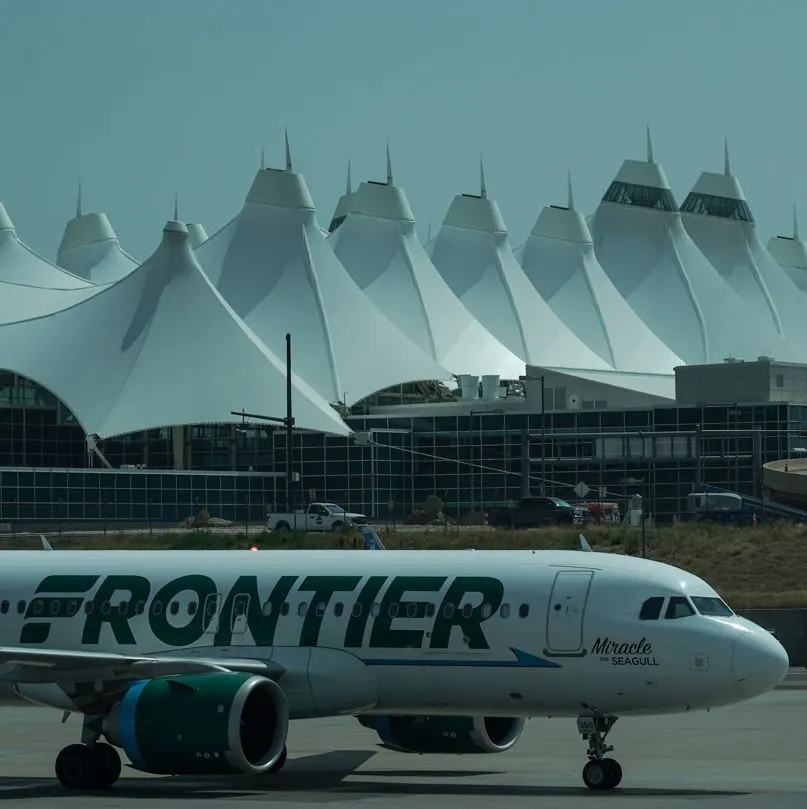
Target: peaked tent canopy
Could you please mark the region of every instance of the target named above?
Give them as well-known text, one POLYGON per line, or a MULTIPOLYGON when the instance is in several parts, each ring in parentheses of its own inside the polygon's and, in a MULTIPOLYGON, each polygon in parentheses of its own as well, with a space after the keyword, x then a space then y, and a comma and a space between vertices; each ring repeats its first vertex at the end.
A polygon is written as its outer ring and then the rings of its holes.
POLYGON ((796 286, 803 291, 807 291, 807 243, 799 239, 798 222, 796 212, 794 208, 793 235, 789 237, 783 236, 775 236, 770 238, 767 244, 767 250, 787 273, 796 286))
POLYGON ((85 278, 95 284, 105 284, 115 282, 129 273, 139 264, 136 260, 123 251, 116 235, 106 215, 102 213, 80 214, 67 223, 57 254, 57 264, 75 275, 85 278))
POLYGON ((703 172, 681 206, 682 221, 690 237, 723 278, 762 319, 766 320, 783 338, 800 346, 807 346, 807 319, 804 314, 807 300, 785 271, 766 250, 759 237, 753 215, 737 178, 732 174, 726 144, 724 174, 703 172))
POLYGON ((48 289, 77 289, 92 286, 87 280, 76 276, 53 264, 32 250, 20 240, 4 206, 0 202, 0 281, 48 289))
POLYGON ((568 207, 547 206, 543 208, 528 240, 516 253, 527 277, 541 296, 572 331, 603 359, 620 371, 672 374, 675 367, 685 364, 648 327, 618 292, 597 260, 590 231, 582 214, 574 208, 571 184, 569 179, 568 207))
POLYGON ((755 359, 763 353, 783 361, 804 361, 806 354, 787 342, 725 282, 688 235, 662 166, 654 161, 648 135, 648 161, 625 160, 589 222, 597 258, 616 289, 652 331, 687 364, 719 363, 727 358, 755 359))
POLYGON ((208 236, 204 227, 198 223, 187 223, 187 227, 189 236, 189 241, 191 248, 195 250, 200 245, 207 240, 208 236))
POLYGON ((408 339, 371 304, 336 257, 317 223, 314 205, 302 174, 293 173, 287 148, 287 169, 259 169, 240 213, 220 231, 208 239, 196 252, 201 265, 221 294, 270 348, 278 346, 287 330, 297 335, 294 366, 302 377, 329 402, 348 401, 352 404, 379 390, 407 382, 448 379, 452 375, 408 339))
MULTIPOLYGON (((172 219, 166 224, 160 246, 149 259, 123 279, 100 290, 94 297, 48 316, 0 326, 0 367, 25 375, 62 399, 88 433, 102 438, 165 426, 233 422, 233 410, 285 413, 285 366, 234 313, 203 273, 189 247, 185 225, 172 219)), ((300 379, 293 377, 296 426, 342 435, 351 434, 336 412, 300 379)))
POLYGON ((414 217, 403 190, 390 183, 363 182, 355 193, 348 193, 340 199, 332 224, 335 229, 329 240, 337 257, 369 298, 409 339, 454 374, 498 375, 505 378, 516 379, 525 373, 525 364, 478 323, 450 289, 431 262, 417 237, 414 217))
POLYGON ((432 262, 449 287, 478 321, 519 358, 532 365, 562 369, 614 369, 587 346, 565 325, 530 283, 512 252, 506 227, 496 202, 488 198, 484 185, 480 196, 458 195, 451 204, 439 232, 426 248, 432 262))

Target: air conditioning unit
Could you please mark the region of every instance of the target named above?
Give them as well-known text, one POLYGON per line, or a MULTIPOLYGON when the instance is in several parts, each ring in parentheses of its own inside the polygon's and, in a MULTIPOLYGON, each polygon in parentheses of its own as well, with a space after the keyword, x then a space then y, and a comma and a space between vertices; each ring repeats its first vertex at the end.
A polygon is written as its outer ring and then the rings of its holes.
POLYGON ((581 409, 581 403, 580 396, 576 394, 567 394, 567 409, 572 410, 577 410, 581 409))

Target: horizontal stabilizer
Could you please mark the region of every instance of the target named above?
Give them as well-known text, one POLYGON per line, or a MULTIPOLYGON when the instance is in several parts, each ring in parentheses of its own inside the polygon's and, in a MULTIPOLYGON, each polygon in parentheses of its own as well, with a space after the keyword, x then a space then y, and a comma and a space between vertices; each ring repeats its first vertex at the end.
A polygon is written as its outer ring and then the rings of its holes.
POLYGON ((593 552, 591 547, 584 535, 581 533, 579 536, 582 551, 593 552))
POLYGON ((372 550, 386 550, 380 539, 370 526, 362 526, 362 534, 364 541, 365 549, 372 550))

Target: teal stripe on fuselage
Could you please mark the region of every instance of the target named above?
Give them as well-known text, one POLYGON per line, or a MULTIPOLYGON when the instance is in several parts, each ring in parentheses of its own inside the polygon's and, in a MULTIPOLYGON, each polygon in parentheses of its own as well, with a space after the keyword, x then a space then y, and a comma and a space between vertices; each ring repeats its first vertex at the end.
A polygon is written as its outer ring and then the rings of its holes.
POLYGON ((517 658, 513 660, 446 659, 433 659, 429 658, 403 659, 384 658, 378 659, 363 659, 364 663, 369 666, 414 666, 447 667, 507 668, 561 668, 560 664, 530 654, 521 650, 510 648, 517 658))

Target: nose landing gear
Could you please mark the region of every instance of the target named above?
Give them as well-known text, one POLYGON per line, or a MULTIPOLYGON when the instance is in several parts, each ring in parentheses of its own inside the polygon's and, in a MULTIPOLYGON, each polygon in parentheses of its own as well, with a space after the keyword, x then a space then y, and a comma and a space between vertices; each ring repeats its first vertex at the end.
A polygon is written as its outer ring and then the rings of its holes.
POLYGON ((614 750, 613 746, 605 744, 605 739, 617 720, 617 717, 606 717, 595 714, 584 714, 577 717, 578 729, 584 740, 588 739, 588 746, 587 755, 589 760, 584 767, 582 775, 585 785, 592 790, 609 790, 618 786, 622 778, 622 768, 616 760, 604 756, 614 750))
POLYGON ((114 747, 105 743, 97 743, 92 746, 78 743, 64 747, 57 757, 55 764, 55 771, 58 779, 63 786, 69 789, 107 789, 119 778, 122 768, 120 757, 114 747))

